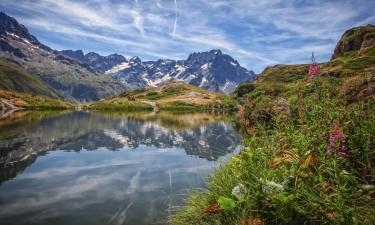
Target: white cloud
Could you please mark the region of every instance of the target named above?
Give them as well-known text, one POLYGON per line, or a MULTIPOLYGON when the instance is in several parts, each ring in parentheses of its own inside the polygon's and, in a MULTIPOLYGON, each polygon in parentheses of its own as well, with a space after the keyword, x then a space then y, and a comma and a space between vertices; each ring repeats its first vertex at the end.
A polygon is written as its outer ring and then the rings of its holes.
MULTIPOLYGON (((119 52, 125 52, 129 55, 138 55, 148 60, 161 56, 170 58, 186 56, 191 52, 219 48, 233 56, 242 64, 259 71, 266 66, 276 63, 291 63, 298 59, 302 59, 307 49, 316 51, 318 58, 326 59, 334 47, 342 32, 353 26, 374 22, 375 18, 370 11, 370 7, 375 7, 375 3, 364 0, 325 1, 321 0, 304 2, 297 0, 286 1, 278 0, 208 0, 170 1, 154 0, 151 5, 146 1, 125 1, 117 4, 111 1, 88 1, 80 2, 69 0, 41 0, 37 1, 27 0, 21 0, 16 3, 12 0, 3 0, 0 5, 12 12, 22 22, 40 32, 47 32, 56 33, 70 37, 78 43, 85 37, 105 46, 116 45, 119 52)), ((91 50, 100 52, 102 48, 91 50)))
POLYGON ((142 35, 144 35, 143 20, 143 18, 138 10, 134 9, 130 11, 133 18, 133 23, 136 28, 140 33, 142 35))
POLYGON ((177 33, 176 32, 178 17, 178 9, 177 0, 174 0, 175 8, 175 17, 173 29, 173 34, 177 33))

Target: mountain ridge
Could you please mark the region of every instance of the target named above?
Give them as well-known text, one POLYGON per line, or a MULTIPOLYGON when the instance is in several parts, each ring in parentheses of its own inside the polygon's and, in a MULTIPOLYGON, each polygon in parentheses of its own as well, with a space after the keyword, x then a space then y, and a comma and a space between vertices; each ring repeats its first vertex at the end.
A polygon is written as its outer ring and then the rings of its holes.
POLYGON ((135 56, 128 60, 124 57, 117 54, 113 54, 106 56, 101 56, 96 53, 87 53, 85 56, 81 50, 63 50, 61 53, 76 59, 93 67, 113 76, 134 89, 141 89, 150 86, 158 87, 168 82, 180 81, 212 91, 228 93, 234 90, 235 86, 242 82, 254 80, 256 75, 253 71, 249 71, 238 63, 238 61, 233 59, 230 55, 224 54, 218 49, 214 49, 206 52, 192 52, 185 60, 160 59, 153 61, 142 61, 139 57, 135 56), (99 61, 88 61, 88 54, 94 55, 99 61), (101 64, 112 65, 112 68, 102 66, 101 64), (115 62, 109 58, 111 57, 118 61, 115 62))

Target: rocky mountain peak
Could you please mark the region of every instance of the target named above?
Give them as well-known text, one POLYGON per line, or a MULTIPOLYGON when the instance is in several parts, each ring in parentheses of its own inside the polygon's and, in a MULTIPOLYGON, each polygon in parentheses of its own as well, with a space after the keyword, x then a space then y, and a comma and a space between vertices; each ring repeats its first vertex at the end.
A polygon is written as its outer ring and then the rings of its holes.
POLYGON ((133 63, 139 64, 142 63, 141 59, 139 57, 135 56, 133 57, 129 60, 129 61, 133 63))
POLYGON ((194 64, 198 62, 199 64, 199 62, 204 64, 205 63, 213 61, 216 57, 220 57, 223 55, 221 51, 222 50, 209 50, 211 51, 201 52, 195 53, 197 52, 195 52, 189 55, 186 61, 188 62, 186 63, 194 64))
POLYGON ((119 54, 115 53, 116 54, 111 54, 107 56, 109 59, 116 60, 118 59, 124 61, 127 59, 125 57, 119 54))
POLYGON ((129 63, 125 63, 115 67, 107 72, 133 88, 144 88, 147 86, 160 86, 169 82, 178 81, 201 87, 208 90, 229 93, 241 82, 253 80, 255 76, 254 72, 248 70, 240 66, 240 64, 230 56, 221 52, 221 50, 216 49, 204 52, 197 52, 190 54, 186 60, 158 59, 160 60, 142 62, 137 56, 130 59, 129 63))
POLYGON ((30 42, 34 44, 39 44, 38 40, 32 35, 31 35, 26 27, 18 22, 17 20, 12 17, 9 16, 3 12, 0 12, 0 35, 12 35, 17 37, 26 39, 30 42))
POLYGON ((209 53, 211 54, 222 55, 222 54, 221 50, 217 49, 212 49, 214 50, 210 50, 209 53))
POLYGON ((82 50, 62 50, 64 51, 60 51, 60 53, 75 59, 92 67, 102 72, 104 72, 111 69, 115 66, 120 64, 126 61, 125 57, 119 54, 111 54, 107 56, 103 56, 98 54, 94 52, 90 52, 85 55, 82 50))
POLYGON ((77 51, 69 50, 64 50, 60 52, 63 53, 63 54, 72 58, 77 59, 83 62, 84 60, 84 54, 82 50, 75 50, 77 51))
POLYGON ((366 26, 364 26, 356 27, 348 30, 343 34, 340 40, 337 44, 331 59, 332 60, 342 56, 347 52, 358 51, 365 48, 369 47, 375 44, 375 26, 370 24, 366 26))

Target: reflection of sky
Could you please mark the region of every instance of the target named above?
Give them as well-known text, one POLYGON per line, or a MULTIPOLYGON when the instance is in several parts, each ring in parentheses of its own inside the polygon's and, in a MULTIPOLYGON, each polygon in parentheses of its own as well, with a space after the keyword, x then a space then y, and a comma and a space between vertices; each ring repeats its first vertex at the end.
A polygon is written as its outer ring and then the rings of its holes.
POLYGON ((167 214, 169 204, 181 204, 182 196, 177 194, 185 193, 189 187, 200 187, 204 179, 218 163, 199 158, 186 155, 182 149, 173 148, 163 149, 141 145, 135 151, 125 147, 118 151, 109 151, 104 148, 94 151, 83 150, 78 152, 55 151, 39 157, 34 163, 15 179, 4 183, 0 187, 0 218, 3 224, 62 224, 66 223, 73 224, 147 224, 167 214))

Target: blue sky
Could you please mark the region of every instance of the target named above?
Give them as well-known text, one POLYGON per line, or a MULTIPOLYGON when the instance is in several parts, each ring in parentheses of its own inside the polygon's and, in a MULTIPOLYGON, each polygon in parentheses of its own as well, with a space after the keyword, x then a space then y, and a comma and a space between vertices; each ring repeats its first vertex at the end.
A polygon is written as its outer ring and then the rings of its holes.
POLYGON ((0 0, 0 10, 14 17, 23 24, 43 43, 55 49, 82 49, 85 53, 93 51, 106 55, 112 53, 120 53, 127 57, 138 56, 143 60, 154 60, 160 58, 185 59, 189 53, 214 49, 219 49, 235 58, 244 66, 257 72, 261 72, 266 66, 283 63, 308 63, 313 50, 318 61, 324 61, 328 60, 337 42, 344 31, 354 26, 364 25, 375 22, 375 0, 312 0, 308 1, 296 0, 140 0, 119 1, 115 0, 0 0))

